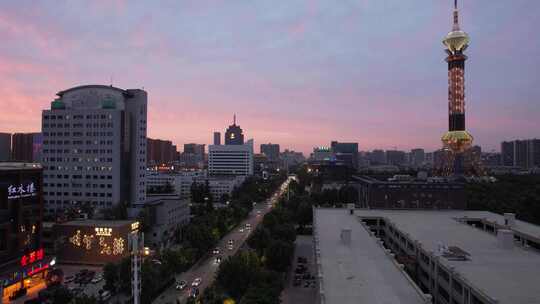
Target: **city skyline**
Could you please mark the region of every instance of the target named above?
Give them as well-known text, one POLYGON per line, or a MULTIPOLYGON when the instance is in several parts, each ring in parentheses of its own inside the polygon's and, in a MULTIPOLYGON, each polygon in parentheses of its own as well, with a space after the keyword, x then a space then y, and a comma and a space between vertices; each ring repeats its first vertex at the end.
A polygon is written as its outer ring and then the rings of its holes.
MULTIPOLYGON (((407 3, 296 1, 285 4, 266 4, 259 2, 248 5, 218 1, 185 1, 177 5, 168 2, 152 7, 139 3, 119 1, 94 1, 85 6, 77 4, 49 6, 24 2, 0 4, 0 35, 6 47, 0 49, 0 88, 2 113, 0 132, 31 132, 40 130, 40 111, 48 106, 59 90, 79 85, 112 83, 118 87, 144 87, 149 94, 148 137, 172 140, 177 145, 189 142, 212 143, 212 131, 224 132, 234 113, 238 114, 238 123, 246 132, 246 139, 254 138, 257 143, 273 142, 308 155, 312 148, 331 141, 358 142, 360 150, 425 148, 428 152, 440 148, 440 135, 446 128, 447 78, 442 41, 450 28, 452 1, 433 2, 425 0, 407 3)), ((540 4, 522 1, 504 3, 478 2, 460 2, 461 24, 472 37, 465 81, 469 130, 475 135, 475 143, 487 150, 499 150, 501 141, 519 138, 533 138, 538 136, 540 108, 536 105, 540 90, 537 86, 540 43, 531 38, 538 23, 533 17, 540 8, 540 4)))

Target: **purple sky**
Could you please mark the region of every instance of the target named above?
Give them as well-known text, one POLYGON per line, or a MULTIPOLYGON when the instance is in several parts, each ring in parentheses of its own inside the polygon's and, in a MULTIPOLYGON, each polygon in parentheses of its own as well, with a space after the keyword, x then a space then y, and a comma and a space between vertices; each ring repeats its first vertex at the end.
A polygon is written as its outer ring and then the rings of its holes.
MULTIPOLYGON (((359 142, 360 150, 423 147, 429 150, 440 148, 440 137, 447 128, 447 72, 441 40, 451 28, 452 1, 414 0, 329 0, 243 1, 229 0, 111 1, 0 1, 0 132, 33 131, 40 129, 40 111, 48 106, 58 91, 81 84, 109 84, 112 75, 115 86, 123 88, 143 88, 149 92, 149 137, 170 139, 180 146, 188 142, 211 143, 213 130, 224 131, 235 112, 247 138, 255 138, 256 145, 267 142, 280 143, 282 147, 308 152, 313 146, 328 145, 331 140, 359 142)), ((522 0, 502 1, 477 0, 460 3, 462 28, 471 36, 466 72, 467 127, 484 150, 498 149, 501 140, 540 136, 540 40, 537 33, 540 23, 540 1, 522 0)))

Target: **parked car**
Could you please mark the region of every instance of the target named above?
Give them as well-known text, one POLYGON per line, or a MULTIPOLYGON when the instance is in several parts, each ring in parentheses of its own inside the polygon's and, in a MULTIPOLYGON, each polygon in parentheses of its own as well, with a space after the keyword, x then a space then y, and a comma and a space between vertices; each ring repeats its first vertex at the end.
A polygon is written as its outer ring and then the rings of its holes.
POLYGON ((183 281, 177 282, 176 287, 177 290, 182 290, 187 286, 187 282, 182 280, 183 281))
POLYGON ((111 293, 108 291, 104 291, 100 296, 100 300, 102 301, 106 301, 110 299, 111 297, 111 293))

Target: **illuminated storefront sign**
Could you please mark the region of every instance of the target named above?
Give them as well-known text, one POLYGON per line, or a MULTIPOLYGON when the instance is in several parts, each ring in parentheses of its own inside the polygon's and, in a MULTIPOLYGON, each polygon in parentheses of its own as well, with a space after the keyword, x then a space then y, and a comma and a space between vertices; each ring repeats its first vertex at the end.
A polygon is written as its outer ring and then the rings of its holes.
POLYGON ((97 227, 95 228, 96 234, 96 236, 111 236, 112 234, 112 228, 103 228, 97 227))
POLYGON ((38 250, 30 252, 30 253, 21 257, 20 262, 21 266, 26 266, 31 264, 35 262, 43 260, 44 256, 44 250, 42 249, 38 249, 38 250))
POLYGON ((133 222, 131 225, 131 230, 134 231, 138 230, 140 225, 140 223, 138 222, 133 222))
POLYGON ((82 234, 81 230, 77 230, 70 238, 69 236, 69 242, 73 244, 75 247, 79 247, 88 251, 93 250, 95 243, 98 242, 96 247, 100 255, 122 255, 125 250, 125 240, 121 237, 112 237, 112 228, 107 228, 95 227, 95 234, 82 234))
POLYGON ((46 264, 41 267, 35 268, 34 268, 28 272, 28 276, 32 276, 33 275, 49 268, 49 264, 46 264))
POLYGON ((28 184, 12 185, 8 186, 8 199, 13 199, 29 197, 36 196, 37 194, 37 190, 33 182, 32 182, 28 184))

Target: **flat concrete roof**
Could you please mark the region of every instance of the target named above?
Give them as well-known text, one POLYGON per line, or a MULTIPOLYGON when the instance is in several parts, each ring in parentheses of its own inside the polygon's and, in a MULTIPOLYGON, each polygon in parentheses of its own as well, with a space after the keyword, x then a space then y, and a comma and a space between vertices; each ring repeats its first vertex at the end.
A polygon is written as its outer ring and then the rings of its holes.
POLYGON ((356 216, 350 215, 346 209, 315 209, 314 215, 316 234, 316 248, 320 251, 317 259, 322 275, 320 282, 325 304, 355 304, 359 303, 382 304, 407 304, 426 303, 423 294, 391 257, 387 254, 382 246, 367 231, 356 216), (340 240, 341 228, 351 229, 351 242, 348 246, 340 240))
POLYGON ((31 170, 41 169, 42 167, 40 163, 36 163, 18 162, 0 162, 0 170, 20 170, 33 169, 31 170))
MULTIPOLYGON (((503 249, 499 244, 496 235, 457 221, 458 218, 479 219, 504 225, 504 216, 485 211, 471 211, 449 210, 440 211, 430 210, 378 210, 356 209, 354 214, 361 217, 381 217, 392 223, 400 232, 405 233, 410 240, 420 242, 422 247, 425 251, 437 254, 440 243, 447 246, 457 246, 470 254, 470 260, 464 261, 451 261, 441 256, 439 261, 448 268, 453 267, 456 272, 473 286, 500 303, 506 303, 535 304, 540 303, 540 250, 528 247, 523 247, 517 244, 511 249, 503 249)), ((540 237, 540 226, 517 220, 512 230, 532 236, 540 237)))

